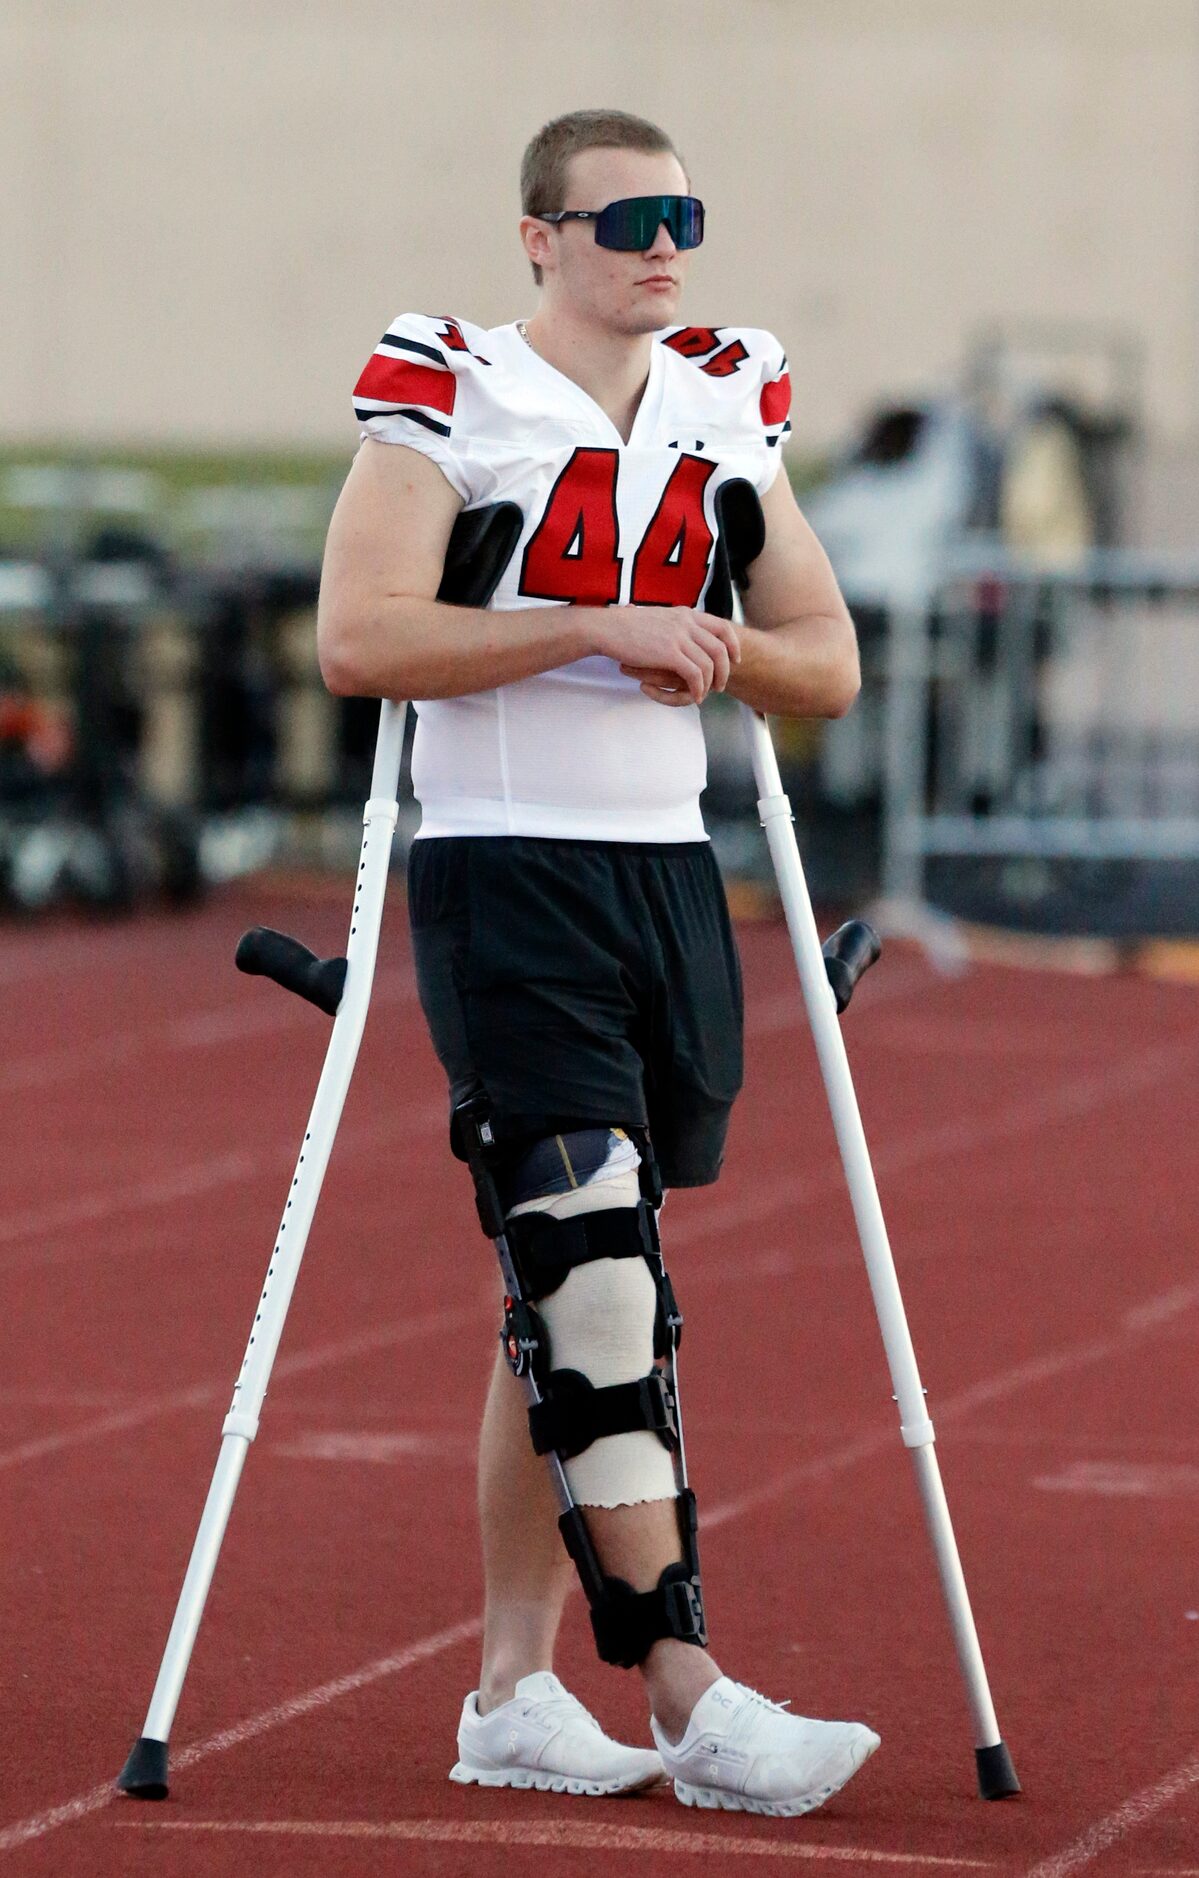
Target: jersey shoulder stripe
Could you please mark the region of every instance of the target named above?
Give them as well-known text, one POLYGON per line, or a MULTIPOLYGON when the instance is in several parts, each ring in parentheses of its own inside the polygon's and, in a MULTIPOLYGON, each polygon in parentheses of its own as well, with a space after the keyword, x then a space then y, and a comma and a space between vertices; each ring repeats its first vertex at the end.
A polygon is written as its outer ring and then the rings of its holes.
POLYGON ((452 417, 456 395, 454 374, 444 367, 419 364, 387 354, 375 353, 368 362, 355 388, 355 401, 370 400, 377 405, 396 407, 405 404, 415 404, 438 410, 452 417))
POLYGON ((478 421, 476 391, 492 377, 483 330, 453 317, 406 313, 393 320, 368 359, 353 391, 353 406, 362 437, 417 450, 435 462, 465 504, 476 498, 478 478, 472 456, 470 430, 478 421))
POLYGON ((360 376, 353 393, 354 413, 369 433, 400 441, 408 424, 445 438, 451 437, 459 379, 465 372, 488 363, 474 350, 458 319, 405 313, 390 324, 360 376))

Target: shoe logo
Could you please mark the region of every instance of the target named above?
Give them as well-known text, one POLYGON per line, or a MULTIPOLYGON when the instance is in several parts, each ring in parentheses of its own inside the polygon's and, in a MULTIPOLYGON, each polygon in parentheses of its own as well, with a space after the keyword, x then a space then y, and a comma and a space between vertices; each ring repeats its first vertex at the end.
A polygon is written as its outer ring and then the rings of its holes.
POLYGON ((507 1750, 510 1756, 515 1756, 518 1752, 518 1744, 516 1732, 513 1730, 509 1732, 507 1743, 507 1750))
POLYGON ((708 1773, 710 1778, 714 1780, 718 1778, 719 1774, 719 1767, 717 1762, 713 1761, 709 1764, 708 1773))
POLYGON ((709 1690, 710 1699, 720 1706, 729 1709, 734 1707, 733 1699, 729 1697, 722 1697, 714 1690, 709 1690))

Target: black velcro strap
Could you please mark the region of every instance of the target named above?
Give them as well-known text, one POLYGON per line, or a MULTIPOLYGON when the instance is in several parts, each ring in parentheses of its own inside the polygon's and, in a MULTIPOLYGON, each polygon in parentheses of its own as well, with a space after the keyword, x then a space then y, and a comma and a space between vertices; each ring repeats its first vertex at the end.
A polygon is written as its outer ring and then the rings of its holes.
POLYGON ((528 1415, 534 1450, 541 1455, 554 1451, 565 1461, 585 1451, 596 1440, 617 1434, 644 1430, 654 1433, 669 1451, 678 1443, 674 1400, 664 1373, 656 1368, 643 1377, 629 1383, 596 1388, 583 1373, 567 1369, 553 1370, 547 1379, 543 1399, 529 1408, 528 1415))
POLYGON ((575 1505, 559 1517, 559 1526, 567 1551, 577 1567, 588 1600, 594 1634, 600 1659, 628 1669, 642 1662, 655 1642, 670 1637, 705 1648, 707 1641, 699 1567, 695 1495, 687 1488, 676 1499, 683 1560, 664 1569, 654 1590, 638 1594, 626 1581, 604 1574, 580 1508, 575 1505))
POLYGON ((504 1231, 527 1299, 537 1301, 556 1291, 575 1267, 597 1260, 632 1257, 653 1258, 655 1251, 648 1227, 644 1201, 631 1206, 612 1207, 562 1220, 542 1211, 523 1214, 507 1220, 504 1231))
POLYGON ((639 1665, 656 1642, 669 1637, 704 1648, 708 1642, 699 1577, 691 1575, 684 1564, 667 1566, 653 1590, 638 1594, 623 1579, 605 1578, 601 1596, 591 1605, 591 1622, 600 1659, 625 1668, 639 1665))

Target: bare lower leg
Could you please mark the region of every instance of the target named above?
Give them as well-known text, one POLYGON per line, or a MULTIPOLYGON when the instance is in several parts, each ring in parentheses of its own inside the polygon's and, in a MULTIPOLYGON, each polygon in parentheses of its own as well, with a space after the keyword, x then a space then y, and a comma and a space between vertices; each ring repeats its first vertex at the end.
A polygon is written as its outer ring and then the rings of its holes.
MULTIPOLYGON (((576 1577, 557 1528, 558 1511, 545 1461, 534 1453, 529 1437, 525 1393, 498 1352, 481 1429, 479 1456, 479 1502, 486 1586, 483 1650, 477 1705, 483 1714, 513 1697, 516 1682, 525 1675, 550 1666, 563 1608, 576 1577)), ((663 1569, 679 1559, 679 1531, 674 1501, 656 1501, 612 1508, 586 1507, 585 1516, 605 1570, 641 1591, 654 1588, 663 1569)), ((641 1667, 651 1709, 670 1739, 679 1738, 700 1695, 721 1672, 706 1650, 666 1638, 654 1645, 641 1667)))
MULTIPOLYGON (((680 1542, 677 1513, 674 1501, 652 1501, 612 1508, 586 1507, 585 1517, 605 1572, 628 1581, 637 1592, 654 1588, 662 1571, 680 1558, 680 1542)), ((652 1711, 669 1740, 680 1739, 697 1700, 722 1672, 706 1650, 670 1637, 655 1644, 640 1667, 652 1711)))
POLYGON ((549 1668, 564 1603, 574 1581, 574 1570, 565 1552, 557 1527, 558 1512, 545 1462, 535 1454, 530 1441, 524 1392, 498 1352, 481 1429, 479 1453, 479 1502, 486 1586, 483 1649, 478 1702, 481 1714, 512 1698, 517 1680, 533 1671, 549 1668))

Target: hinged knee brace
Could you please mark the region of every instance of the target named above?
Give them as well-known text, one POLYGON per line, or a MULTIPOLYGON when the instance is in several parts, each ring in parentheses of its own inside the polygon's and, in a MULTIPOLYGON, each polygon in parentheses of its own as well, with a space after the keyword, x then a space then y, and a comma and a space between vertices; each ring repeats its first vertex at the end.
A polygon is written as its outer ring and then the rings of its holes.
MULTIPOLYGON (((656 1641, 669 1637, 706 1645, 699 1570, 695 1500, 687 1485, 675 1361, 683 1323, 662 1258, 654 1209, 663 1197, 646 1134, 631 1135, 638 1154, 636 1199, 630 1203, 623 1175, 610 1205, 601 1205, 602 1182, 585 1183, 594 1209, 561 1219, 544 1210, 517 1210, 521 1200, 506 1193, 507 1211, 497 1188, 495 1146, 482 1102, 476 1098, 455 1110, 455 1126, 473 1174, 481 1224, 498 1249, 506 1288, 502 1342, 509 1365, 525 1385, 534 1450, 547 1457, 561 1510, 560 1530, 588 1598, 597 1648, 602 1659, 628 1667, 640 1663, 656 1641), (653 1478, 651 1491, 629 1494, 633 1501, 674 1496, 682 1558, 664 1570, 653 1590, 642 1592, 604 1571, 570 1478, 596 1441, 630 1434, 654 1436, 658 1449, 637 1449, 642 1481, 653 1478), (569 1295, 582 1307, 607 1300, 601 1276, 558 1299, 569 1278, 600 1261, 640 1261, 654 1288, 635 1344, 652 1360, 640 1376, 605 1384, 585 1374, 581 1354, 570 1365, 556 1363, 546 1317, 570 1323, 569 1295), (652 1452, 667 1452, 654 1464, 652 1452)), ((629 1270, 612 1288, 634 1299, 643 1284, 629 1270)), ((598 1311, 601 1332, 619 1311, 598 1311)), ((586 1499, 585 1504, 622 1504, 624 1500, 586 1499)))

